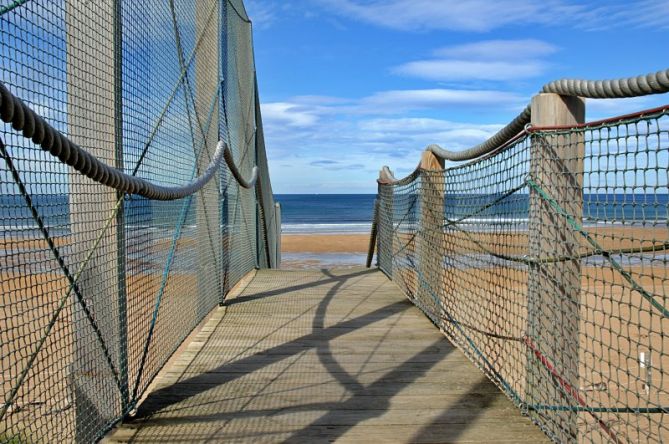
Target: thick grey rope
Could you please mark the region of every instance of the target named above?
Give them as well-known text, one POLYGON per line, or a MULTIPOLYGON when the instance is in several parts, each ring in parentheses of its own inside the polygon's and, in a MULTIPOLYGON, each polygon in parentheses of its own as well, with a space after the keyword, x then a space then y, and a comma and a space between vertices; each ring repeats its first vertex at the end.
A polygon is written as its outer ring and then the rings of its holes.
MULTIPOLYGON (((588 98, 625 98, 669 92, 669 68, 655 73, 626 78, 607 80, 595 80, 564 79, 553 81, 544 85, 541 92, 546 93, 553 93, 568 96, 576 96, 588 98)), ((426 149, 443 159, 451 161, 459 161, 470 160, 491 152, 523 130, 526 124, 530 123, 531 113, 529 104, 522 112, 507 125, 486 141, 463 151, 449 151, 435 144, 429 145, 426 149)))
POLYGON ((232 174, 241 187, 248 189, 253 188, 258 178, 258 167, 254 166, 252 170, 251 177, 249 180, 243 178, 240 172, 235 164, 233 156, 229 148, 227 146, 224 151, 224 157, 229 168, 232 174))
POLYGON ((140 195, 149 199, 158 200, 173 200, 185 197, 199 191, 213 176, 220 166, 226 144, 220 142, 205 172, 191 183, 177 187, 167 187, 154 184, 141 178, 126 174, 106 164, 80 147, 50 125, 26 104, 14 95, 0 81, 0 117, 2 121, 11 125, 16 131, 22 131, 24 137, 29 138, 44 150, 48 152, 90 179, 124 193, 140 195))

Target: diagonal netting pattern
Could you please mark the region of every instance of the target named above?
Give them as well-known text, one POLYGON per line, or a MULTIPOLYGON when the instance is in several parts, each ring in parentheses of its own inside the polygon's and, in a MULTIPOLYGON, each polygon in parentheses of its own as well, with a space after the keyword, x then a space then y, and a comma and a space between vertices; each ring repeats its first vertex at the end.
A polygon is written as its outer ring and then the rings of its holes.
POLYGON ((253 55, 251 25, 241 0, 108 0, 92 2, 73 0, 0 1, 0 82, 56 130, 111 167, 162 186, 178 186, 191 182, 209 166, 220 139, 228 144, 241 175, 248 178, 256 164, 260 175, 253 188, 243 189, 223 166, 202 189, 187 197, 165 202, 118 192, 97 183, 69 167, 9 124, 0 123, 0 397, 0 442, 94 442, 137 405, 154 377, 192 329, 215 307, 244 275, 257 267, 277 266, 277 223, 264 146, 253 55))
POLYGON ((510 399, 556 442, 661 442, 669 440, 669 107, 625 118, 567 128, 531 128, 495 152, 468 163, 440 170, 419 169, 407 178, 391 183, 379 183, 377 242, 379 267, 508 395, 510 399))

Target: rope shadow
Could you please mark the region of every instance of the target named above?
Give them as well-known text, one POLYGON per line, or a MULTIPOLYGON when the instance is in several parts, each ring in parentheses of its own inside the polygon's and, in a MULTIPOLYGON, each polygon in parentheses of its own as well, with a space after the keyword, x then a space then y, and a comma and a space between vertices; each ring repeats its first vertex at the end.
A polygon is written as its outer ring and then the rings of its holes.
MULTIPOLYGON (((321 341, 330 341, 336 338, 404 311, 413 306, 409 301, 405 300, 386 305, 368 313, 349 320, 340 322, 329 327, 315 330, 310 333, 285 343, 266 349, 254 354, 220 366, 213 369, 180 381, 170 386, 159 389, 150 394, 145 401, 138 407, 137 414, 134 420, 140 422, 149 419, 153 414, 172 406, 185 401, 217 386, 229 383, 245 375, 259 370, 295 355, 304 349, 304 344, 312 343, 316 344, 321 341), (232 367, 243 367, 246 372, 232 372, 226 371, 232 367)), ((355 273, 337 278, 330 278, 330 281, 346 281, 349 277, 365 273, 355 273)), ((294 287, 307 288, 314 285, 300 285, 294 287)), ((204 347, 214 339, 210 336, 204 347)), ((316 282, 316 285, 322 285, 326 280, 316 282)), ((288 291, 284 288, 282 292, 288 291)))
POLYGON ((307 289, 335 282, 335 283, 339 282, 343 277, 346 280, 355 277, 362 276, 377 272, 374 268, 364 270, 344 275, 340 277, 329 274, 329 272, 325 273, 328 278, 308 283, 279 288, 273 290, 255 293, 248 295, 240 296, 230 299, 226 299, 225 306, 230 306, 242 303, 268 298, 274 296, 278 296, 289 292, 293 292, 307 289))

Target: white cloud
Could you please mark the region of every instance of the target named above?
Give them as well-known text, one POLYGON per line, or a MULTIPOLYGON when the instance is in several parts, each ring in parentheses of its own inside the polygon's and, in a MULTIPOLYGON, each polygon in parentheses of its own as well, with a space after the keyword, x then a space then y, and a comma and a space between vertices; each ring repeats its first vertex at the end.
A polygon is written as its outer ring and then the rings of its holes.
POLYGON ((488 61, 448 60, 424 60, 408 63, 400 66, 393 71, 397 73, 430 80, 442 81, 465 80, 487 80, 506 81, 534 77, 543 73, 546 65, 537 61, 517 62, 488 61))
POLYGON ((617 28, 629 26, 663 28, 669 27, 669 4, 664 0, 644 0, 630 4, 629 0, 612 0, 605 3, 593 2, 589 4, 572 0, 544 0, 540 2, 532 0, 462 0, 458 1, 432 0, 315 0, 335 14, 384 27, 406 31, 446 30, 484 32, 511 25, 534 24, 558 26, 568 26, 574 28, 617 28))
POLYGON ((623 28, 650 28, 656 30, 669 28, 669 3, 665 0, 638 0, 633 2, 618 0, 620 1, 612 1, 602 6, 592 8, 584 18, 583 28, 598 29, 623 28))
POLYGON ((586 120, 590 121, 595 120, 633 113, 644 110, 664 105, 667 103, 667 98, 663 95, 652 95, 639 97, 615 99, 586 99, 586 120))
POLYGON ((475 128, 479 131, 488 132, 500 130, 500 125, 462 123, 439 119, 429 118, 399 118, 389 119, 385 118, 383 119, 373 119, 362 122, 359 126, 363 130, 375 132, 393 132, 400 131, 408 134, 433 133, 447 131, 452 131, 475 128))
POLYGON ((312 128, 300 128, 294 131, 284 131, 281 127, 274 125, 265 128, 273 187, 278 193, 351 192, 375 192, 379 168, 389 164, 399 177, 409 172, 418 162, 422 150, 431 143, 436 143, 453 150, 461 150, 487 139, 503 125, 484 125, 455 122, 438 119, 408 118, 363 118, 359 120, 324 120, 312 128), (296 181, 297 174, 301 180, 296 181))
POLYGON ((527 97, 499 90, 467 90, 437 88, 433 89, 401 90, 382 91, 357 99, 349 99, 321 96, 297 96, 282 102, 269 102, 261 105, 265 126, 277 124, 286 131, 296 127, 306 128, 319 125, 324 118, 331 120, 344 116, 379 115, 396 115, 418 110, 441 109, 450 107, 485 108, 493 106, 499 109, 517 109, 527 102, 527 97))
POLYGON ((261 107, 264 125, 270 125, 276 123, 282 125, 286 125, 298 127, 312 126, 319 118, 307 108, 298 104, 285 102, 264 103, 261 107))
POLYGON ((250 19, 256 29, 264 29, 270 26, 277 18, 277 6, 274 2, 265 0, 246 0, 244 3, 250 19))
POLYGON ((421 118, 405 117, 404 113, 417 109, 443 106, 446 102, 486 106, 497 98, 516 103, 517 96, 495 91, 420 90, 403 91, 385 91, 355 100, 326 97, 296 97, 287 101, 262 105, 266 140, 274 190, 278 192, 308 193, 333 191, 342 192, 374 192, 379 169, 386 164, 401 168, 415 166, 423 149, 432 142, 455 150, 463 149, 487 139, 500 128, 502 124, 474 124, 434 118, 421 118), (297 174, 301 181, 294 181, 297 174), (398 117, 386 117, 395 113, 398 117))
POLYGON ((433 52, 437 58, 432 59, 413 61, 399 66, 393 69, 395 73, 429 80, 442 81, 477 81, 481 80, 502 81, 510 81, 535 77, 543 74, 549 64, 539 58, 548 55, 556 51, 556 47, 546 42, 533 39, 523 39, 521 40, 488 40, 441 48, 433 52))
POLYGON ((429 118, 394 118, 392 119, 370 119, 359 122, 357 126, 360 134, 365 134, 366 140, 393 144, 411 151, 417 148, 423 148, 432 143, 437 143, 454 148, 464 148, 487 139, 504 126, 500 124, 476 124, 429 118))
POLYGON ((335 13, 378 25, 399 30, 426 30, 439 29, 482 32, 503 26, 519 23, 545 23, 553 21, 567 13, 575 14, 587 8, 583 6, 569 5, 557 0, 547 0, 540 2, 529 0, 463 0, 459 1, 411 0, 374 0, 370 1, 350 0, 320 0, 335 13))
POLYGON ((495 105, 501 107, 515 107, 528 99, 513 93, 495 90, 469 90, 447 89, 422 89, 420 90, 393 90, 376 93, 360 101, 369 109, 377 109, 379 114, 391 110, 400 111, 404 110, 438 108, 455 105, 466 106, 478 106, 495 105))
POLYGON ((554 53, 559 49, 556 46, 540 40, 534 39, 518 39, 516 40, 488 40, 451 46, 438 49, 434 52, 435 56, 447 58, 451 57, 463 59, 494 60, 520 60, 548 55, 554 53))

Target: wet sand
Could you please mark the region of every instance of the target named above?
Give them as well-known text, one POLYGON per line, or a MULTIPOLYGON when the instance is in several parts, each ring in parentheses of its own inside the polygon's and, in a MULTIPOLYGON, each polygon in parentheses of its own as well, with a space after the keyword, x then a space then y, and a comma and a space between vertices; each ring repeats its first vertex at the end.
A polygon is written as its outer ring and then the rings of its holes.
POLYGON ((369 234, 282 234, 282 262, 281 267, 285 269, 310 269, 315 268, 350 267, 364 265, 366 258, 370 238, 369 234))
POLYGON ((370 234, 282 234, 282 252, 288 252, 293 253, 297 252, 320 253, 367 253, 370 238, 370 234))

